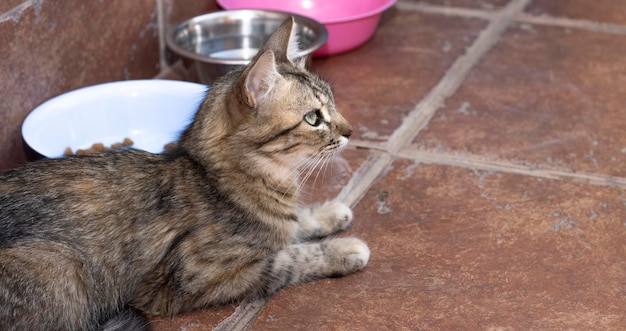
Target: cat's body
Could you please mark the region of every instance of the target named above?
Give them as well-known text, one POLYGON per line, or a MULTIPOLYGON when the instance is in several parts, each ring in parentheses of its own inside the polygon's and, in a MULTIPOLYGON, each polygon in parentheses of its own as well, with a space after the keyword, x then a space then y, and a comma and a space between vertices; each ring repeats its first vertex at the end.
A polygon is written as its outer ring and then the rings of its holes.
POLYGON ((282 287, 316 278, 348 274, 363 268, 369 259, 368 247, 358 239, 344 238, 308 243, 303 240, 329 235, 348 226, 353 218, 350 208, 338 202, 327 203, 316 209, 299 209, 297 200, 299 171, 344 147, 351 130, 349 123, 335 110, 331 92, 327 84, 304 69, 303 61, 290 61, 293 21, 288 21, 280 27, 249 67, 229 73, 210 90, 191 125, 183 134, 176 150, 160 156, 139 151, 110 152, 89 156, 40 161, 0 174, 0 330, 98 330, 113 317, 131 307, 145 314, 169 316, 182 312, 250 297, 269 296, 282 287))

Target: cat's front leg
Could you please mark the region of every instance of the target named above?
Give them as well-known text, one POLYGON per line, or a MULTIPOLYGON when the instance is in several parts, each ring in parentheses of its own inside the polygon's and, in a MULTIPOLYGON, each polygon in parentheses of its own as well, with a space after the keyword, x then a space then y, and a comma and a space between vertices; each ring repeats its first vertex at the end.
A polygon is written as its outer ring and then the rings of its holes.
POLYGON ((315 208, 308 208, 300 209, 298 214, 299 222, 299 227, 297 233, 298 238, 303 239, 319 238, 332 234, 341 230, 346 230, 351 224, 353 216, 352 210, 344 203, 337 201, 331 201, 315 208))
POLYGON ((268 268, 269 274, 264 280, 264 295, 270 296, 281 288, 292 285, 320 278, 344 276, 363 269, 368 262, 370 255, 370 250, 364 242, 356 238, 337 238, 319 242, 294 244, 277 253, 269 262, 268 268))

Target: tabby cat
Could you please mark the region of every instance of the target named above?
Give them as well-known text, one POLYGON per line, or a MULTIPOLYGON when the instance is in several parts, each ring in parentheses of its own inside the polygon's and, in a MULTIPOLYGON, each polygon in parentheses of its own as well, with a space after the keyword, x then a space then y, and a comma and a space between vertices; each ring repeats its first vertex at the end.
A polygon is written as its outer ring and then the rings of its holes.
POLYGON ((336 110, 331 89, 327 83, 305 69, 305 58, 292 59, 297 47, 293 18, 280 26, 248 66, 236 69, 214 83, 189 126, 182 134, 175 150, 156 155, 136 150, 114 151, 88 156, 78 156, 38 161, 0 174, 0 330, 85 330, 142 328, 147 320, 134 318, 149 315, 172 316, 178 313, 248 298, 267 297, 286 286, 322 277, 346 275, 364 268, 371 254, 365 243, 355 238, 317 239, 347 228, 353 219, 351 209, 340 202, 328 202, 316 208, 299 208, 297 201, 301 173, 317 161, 335 153, 347 144, 352 127, 336 110), (133 327, 125 323, 140 322, 133 327))

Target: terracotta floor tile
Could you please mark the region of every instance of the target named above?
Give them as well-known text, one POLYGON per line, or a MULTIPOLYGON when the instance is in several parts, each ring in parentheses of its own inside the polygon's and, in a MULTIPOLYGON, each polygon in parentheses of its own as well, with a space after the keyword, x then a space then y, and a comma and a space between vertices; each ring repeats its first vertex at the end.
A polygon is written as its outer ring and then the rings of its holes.
POLYGON ((624 109, 626 98, 626 36, 604 34, 560 28, 532 26, 523 24, 514 26, 502 37, 500 42, 469 75, 455 95, 446 102, 446 107, 437 113, 426 130, 417 137, 416 144, 422 148, 459 151, 498 157, 525 163, 617 176, 626 176, 626 169, 623 165, 626 160, 626 116, 624 109))
POLYGON ((4 1, 0 2, 0 15, 13 9, 17 6, 25 2, 27 2, 23 0, 2 0, 4 1))
POLYGON ((376 141, 386 140, 406 115, 414 106, 437 82, 451 64, 475 38, 477 34, 485 25, 483 21, 392 10, 381 24, 374 38, 360 48, 351 52, 322 59, 315 59, 314 69, 331 82, 334 87, 336 103, 341 112, 355 124, 354 138, 376 141))
POLYGON ((344 235, 361 237, 368 242, 372 252, 370 263, 364 271, 344 278, 322 280, 289 288, 278 294, 261 314, 253 330, 495 330, 620 329, 625 323, 623 298, 626 291, 626 248, 623 244, 626 227, 626 191, 612 188, 593 187, 558 181, 432 165, 416 165, 411 161, 400 159, 379 183, 375 185, 355 208, 355 226, 344 235))
POLYGON ((621 24, 626 24, 626 7, 624 1, 620 0, 598 0, 594 1, 582 0, 534 0, 529 6, 527 11, 532 14, 581 19, 599 22, 621 24))

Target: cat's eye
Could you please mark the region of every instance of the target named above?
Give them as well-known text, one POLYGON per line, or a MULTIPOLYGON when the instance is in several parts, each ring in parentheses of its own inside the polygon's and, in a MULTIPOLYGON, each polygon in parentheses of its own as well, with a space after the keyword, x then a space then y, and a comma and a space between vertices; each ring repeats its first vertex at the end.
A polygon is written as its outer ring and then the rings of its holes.
POLYGON ((304 121, 308 124, 312 126, 317 126, 321 124, 322 118, 321 114, 319 109, 306 113, 304 117, 304 121))

